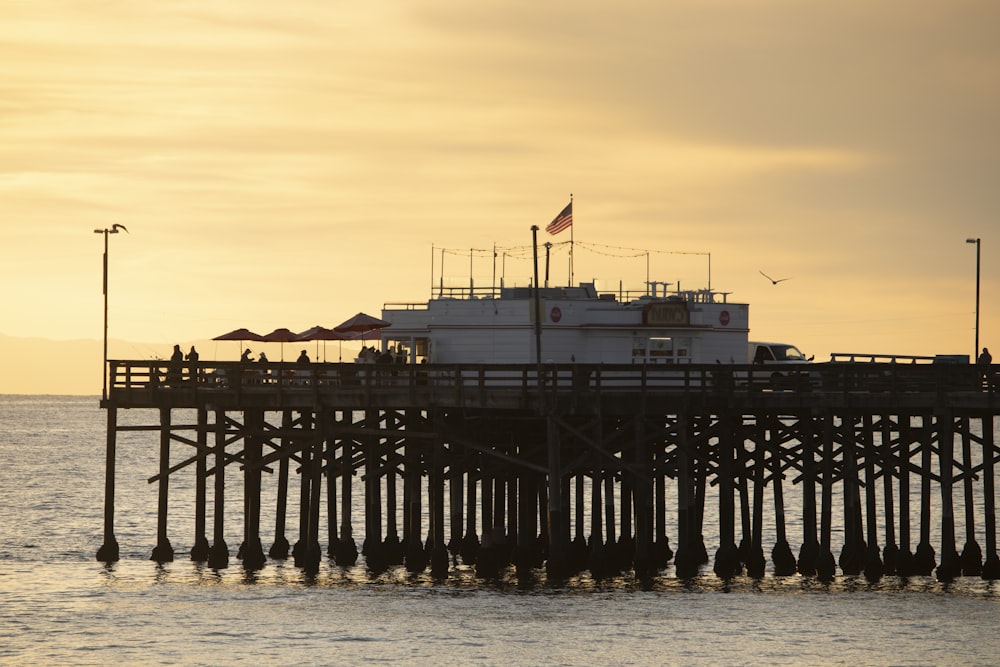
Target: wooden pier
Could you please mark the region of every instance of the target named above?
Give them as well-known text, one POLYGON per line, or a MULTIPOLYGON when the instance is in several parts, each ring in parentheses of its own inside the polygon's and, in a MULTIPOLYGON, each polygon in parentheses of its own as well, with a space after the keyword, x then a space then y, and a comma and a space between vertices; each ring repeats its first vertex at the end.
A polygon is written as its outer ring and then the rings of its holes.
POLYGON ((998 459, 993 420, 1000 412, 997 367, 985 373, 967 364, 835 363, 809 365, 808 373, 774 376, 755 365, 493 365, 327 364, 111 361, 107 413, 104 541, 96 558, 110 562, 120 557, 114 530, 116 440, 121 431, 140 430, 158 434, 159 468, 148 480, 158 485, 158 526, 153 560, 174 560, 167 515, 171 477, 195 475, 195 533, 190 558, 224 569, 235 554, 246 569, 260 569, 269 559, 294 558, 296 565, 314 572, 325 557, 348 567, 360 559, 374 572, 398 565, 442 577, 459 561, 489 579, 512 567, 520 574, 543 568, 554 581, 588 569, 596 579, 631 571, 644 578, 673 565, 676 576, 687 579, 709 564, 720 577, 763 576, 769 560, 774 576, 800 573, 829 581, 838 571, 877 579, 885 575, 1000 578, 996 539, 995 471, 998 459), (226 475, 243 475, 243 542, 235 551, 224 540, 226 475), (276 490, 275 535, 261 536, 261 492, 265 484, 276 490), (717 495, 719 544, 704 544, 706 498, 717 495), (139 426, 118 424, 119 409, 149 410, 151 423, 139 426), (802 535, 787 535, 785 507, 794 493, 802 535), (363 526, 355 526, 351 507, 356 493, 364 496, 363 526), (833 544, 833 512, 843 512, 842 543, 833 544), (289 503, 298 503, 298 527, 286 526, 289 503), (175 412, 196 413, 195 423, 175 423, 175 412), (763 544, 765 531, 776 536, 774 544, 763 544), (976 542, 977 525, 986 544, 976 542))

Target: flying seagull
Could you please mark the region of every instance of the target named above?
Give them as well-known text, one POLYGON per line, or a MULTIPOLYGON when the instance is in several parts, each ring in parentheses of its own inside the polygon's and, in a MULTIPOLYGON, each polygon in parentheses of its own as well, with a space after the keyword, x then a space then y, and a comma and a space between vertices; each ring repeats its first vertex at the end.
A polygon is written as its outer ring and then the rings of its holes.
POLYGON ((762 275, 766 278, 771 281, 773 285, 777 285, 778 283, 789 279, 790 278, 785 278, 775 279, 769 276, 762 271, 760 271, 761 275, 762 275))

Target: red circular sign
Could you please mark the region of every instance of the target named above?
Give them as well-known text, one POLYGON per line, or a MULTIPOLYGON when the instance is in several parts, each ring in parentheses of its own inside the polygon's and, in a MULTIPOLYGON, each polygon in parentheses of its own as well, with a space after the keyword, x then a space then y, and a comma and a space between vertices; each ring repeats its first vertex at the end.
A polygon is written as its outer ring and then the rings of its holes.
POLYGON ((730 313, 726 310, 720 311, 719 319, 720 323, 724 326, 729 324, 730 320, 730 313))
POLYGON ((559 322, 561 319, 561 311, 559 307, 553 307, 550 312, 550 317, 551 321, 555 322, 559 322))

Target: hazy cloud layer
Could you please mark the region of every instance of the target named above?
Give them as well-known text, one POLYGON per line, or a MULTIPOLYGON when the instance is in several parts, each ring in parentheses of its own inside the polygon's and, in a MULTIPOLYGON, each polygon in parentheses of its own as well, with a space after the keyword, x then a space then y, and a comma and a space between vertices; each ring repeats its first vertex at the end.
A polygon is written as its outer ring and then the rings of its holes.
MULTIPOLYGON (((668 252, 712 252, 712 286, 751 304, 752 335, 791 339, 818 356, 845 348, 916 353, 972 352, 974 254, 965 237, 983 237, 983 339, 998 328, 992 305, 1000 277, 994 258, 1000 203, 997 119, 1000 115, 1000 44, 994 36, 1000 9, 989 1, 840 3, 779 1, 565 2, 263 2, 54 1, 31 3, 0 0, 0 141, 0 200, 5 211, 0 269, 7 297, 0 332, 16 336, 94 338, 101 336, 100 238, 91 231, 121 222, 132 232, 112 237, 112 330, 119 340, 195 341, 240 326, 264 330, 334 324, 358 310, 378 311, 383 302, 427 298, 433 246, 459 249, 530 244, 530 224, 544 225, 575 194, 577 241, 653 251, 653 273, 665 280, 703 287, 707 270, 668 252), (759 276, 758 269, 795 277, 776 288, 759 276)), ((646 261, 578 250, 575 278, 643 281, 646 261)), ((468 262, 447 262, 455 280, 468 281, 468 262)), ((526 282, 529 271, 512 261, 510 281, 526 282)), ((493 266, 476 266, 473 271, 488 278, 493 266)))

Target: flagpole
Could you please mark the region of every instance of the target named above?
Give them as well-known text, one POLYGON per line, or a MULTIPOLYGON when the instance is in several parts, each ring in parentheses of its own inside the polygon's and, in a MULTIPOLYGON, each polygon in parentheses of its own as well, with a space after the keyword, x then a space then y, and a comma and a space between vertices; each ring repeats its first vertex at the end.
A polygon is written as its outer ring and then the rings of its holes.
MULTIPOLYGON (((569 287, 574 287, 574 272, 573 261, 574 239, 574 225, 570 225, 571 236, 569 257, 570 271, 569 287)), ((571 192, 570 197, 570 205, 572 205, 573 200, 573 196, 571 192)))

